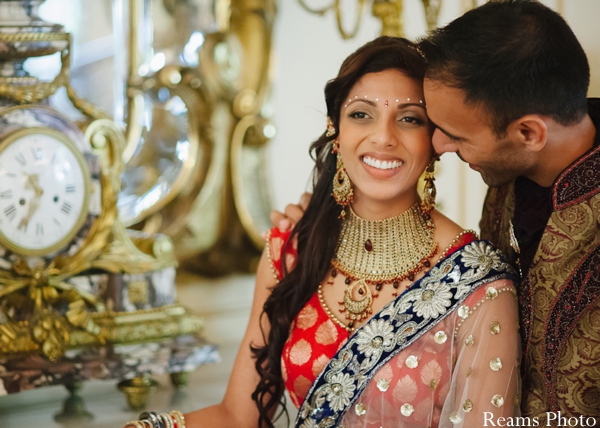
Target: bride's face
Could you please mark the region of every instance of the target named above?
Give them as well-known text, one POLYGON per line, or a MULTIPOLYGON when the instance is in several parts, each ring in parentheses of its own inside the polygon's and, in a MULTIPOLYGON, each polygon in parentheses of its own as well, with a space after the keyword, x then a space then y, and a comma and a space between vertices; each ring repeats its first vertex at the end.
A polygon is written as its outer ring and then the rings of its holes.
POLYGON ((381 72, 366 74, 355 84, 341 108, 339 137, 340 151, 344 165, 352 183, 355 195, 353 205, 358 214, 362 205, 373 203, 379 208, 402 206, 416 202, 417 195, 416 188, 418 180, 432 156, 431 133, 424 102, 422 85, 395 69, 389 69, 381 72))

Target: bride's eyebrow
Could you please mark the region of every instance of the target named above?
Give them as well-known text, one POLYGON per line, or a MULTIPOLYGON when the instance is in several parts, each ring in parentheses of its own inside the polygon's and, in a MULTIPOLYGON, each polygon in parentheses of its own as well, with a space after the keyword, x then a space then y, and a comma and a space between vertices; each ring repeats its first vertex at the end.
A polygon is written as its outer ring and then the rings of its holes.
POLYGON ((346 104, 346 108, 348 107, 352 104, 356 102, 363 102, 368 104, 374 107, 376 107, 376 102, 375 102, 371 100, 358 98, 359 99, 354 99, 346 104))

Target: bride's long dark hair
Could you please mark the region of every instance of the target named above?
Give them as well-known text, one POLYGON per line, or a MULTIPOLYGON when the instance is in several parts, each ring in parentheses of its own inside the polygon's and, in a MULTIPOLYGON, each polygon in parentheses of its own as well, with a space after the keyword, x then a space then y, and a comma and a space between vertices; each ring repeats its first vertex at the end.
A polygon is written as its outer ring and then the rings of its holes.
MULTIPOLYGON (((335 125, 336 134, 332 136, 321 135, 310 147, 311 156, 315 162, 313 178, 313 194, 303 217, 293 229, 292 236, 298 236, 298 255, 295 268, 290 272, 285 272, 285 276, 274 288, 265 303, 261 317, 266 316, 271 327, 265 338, 266 345, 251 348, 256 361, 255 366, 260 376, 260 380, 252 396, 259 411, 258 427, 273 427, 271 417, 280 403, 285 406, 284 387, 281 371, 281 358, 285 342, 288 338, 292 321, 315 292, 328 271, 334 253, 341 227, 341 221, 338 217, 341 210, 332 197, 332 184, 337 160, 331 152, 331 141, 338 136, 341 109, 352 88, 363 75, 395 68, 422 85, 425 71, 425 63, 415 44, 405 39, 382 36, 364 45, 348 57, 343 63, 337 76, 325 85, 325 97, 328 115, 335 125)), ((289 245, 291 238, 285 245, 289 245)))

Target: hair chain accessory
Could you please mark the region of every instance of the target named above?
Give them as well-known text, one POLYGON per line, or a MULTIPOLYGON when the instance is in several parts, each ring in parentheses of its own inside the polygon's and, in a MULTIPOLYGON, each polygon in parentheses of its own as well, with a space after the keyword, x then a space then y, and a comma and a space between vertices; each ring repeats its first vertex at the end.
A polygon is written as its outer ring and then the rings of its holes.
POLYGON ((412 282, 417 274, 431 266, 430 259, 438 252, 438 246, 434 239, 435 227, 430 217, 423 212, 420 203, 416 203, 400 215, 382 220, 366 220, 359 217, 350 206, 348 217, 344 220, 332 264, 332 276, 342 273, 346 278, 347 287, 345 291, 343 300, 339 302, 341 311, 349 321, 348 328, 352 329, 355 323, 366 319, 372 312, 372 303, 385 283, 392 283, 396 290, 401 282, 406 279, 412 282), (375 290, 371 290, 372 285, 375 290))
POLYGON ((335 135, 336 131, 335 127, 331 118, 329 117, 327 117, 327 129, 325 133, 325 136, 328 137, 335 135))

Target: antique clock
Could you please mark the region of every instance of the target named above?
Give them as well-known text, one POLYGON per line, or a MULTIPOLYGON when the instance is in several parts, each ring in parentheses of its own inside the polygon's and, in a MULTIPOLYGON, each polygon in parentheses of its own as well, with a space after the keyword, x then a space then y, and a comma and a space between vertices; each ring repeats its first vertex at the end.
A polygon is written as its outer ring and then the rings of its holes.
POLYGON ((85 220, 88 212, 88 199, 90 187, 90 173, 85 159, 72 142, 62 134, 52 129, 36 127, 14 132, 0 146, 0 216, 0 244, 16 253, 32 256, 50 254, 60 249, 73 239, 85 220))
POLYGON ((78 239, 84 237, 88 228, 100 212, 101 196, 99 177, 99 162, 84 138, 84 134, 67 119, 52 109, 42 106, 19 106, 2 110, 0 118, 0 246, 4 247, 12 257, 38 257, 49 259, 62 252, 74 252, 78 239))

